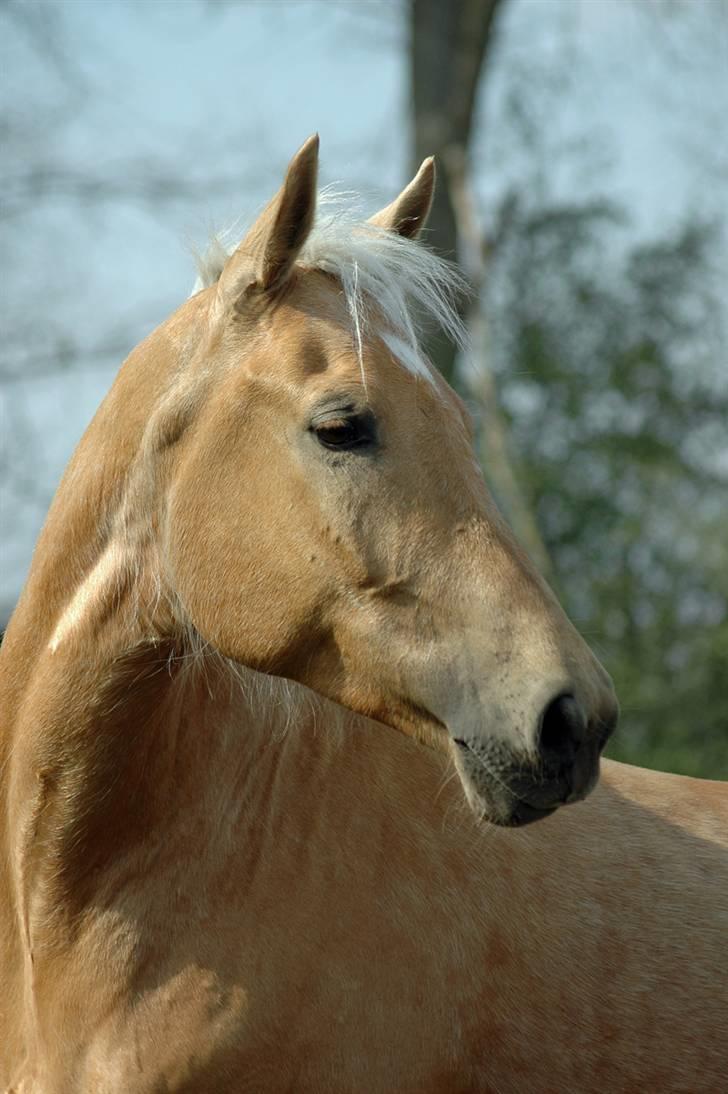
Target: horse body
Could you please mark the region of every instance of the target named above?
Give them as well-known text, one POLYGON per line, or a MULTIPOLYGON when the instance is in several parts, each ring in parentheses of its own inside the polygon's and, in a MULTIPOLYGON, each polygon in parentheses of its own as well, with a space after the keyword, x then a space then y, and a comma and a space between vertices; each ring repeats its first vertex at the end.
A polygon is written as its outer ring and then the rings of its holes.
POLYGON ((725 1061, 726 987, 720 969, 728 923, 725 895, 725 801, 719 786, 609 764, 589 802, 521 831, 484 828, 472 816, 436 754, 295 686, 218 666, 170 668, 163 656, 125 666, 111 693, 135 683, 139 733, 107 716, 99 771, 38 784, 38 812, 47 815, 43 854, 27 882, 27 951, 17 954, 3 994, 11 1059, 31 1090, 48 1091, 427 1091, 522 1091, 533 1086, 545 1091, 717 1091, 725 1061), (152 757, 146 735, 158 729, 152 757), (169 693, 160 703, 159 676, 169 693))
MULTIPOLYGON (((283 189, 211 287, 198 294, 131 355, 78 449, 54 503, 2 650, 0 884, 9 897, 1 909, 0 1079, 13 1091, 330 1091, 715 1090, 725 1054, 718 1039, 727 1013, 719 959, 726 932, 725 796, 718 786, 611 766, 588 806, 551 812, 588 794, 616 711, 608 680, 495 514, 469 454, 466 417, 456 400, 420 362, 396 293, 367 334, 339 267, 295 265, 311 232, 315 166, 310 142, 294 161, 283 189), (505 826, 540 821, 524 831, 482 825, 483 816, 505 826)), ((406 238, 427 214, 433 177, 427 166, 374 227, 406 238)), ((369 265, 363 251, 357 275, 386 294, 386 262, 369 265)), ((377 232, 365 245, 392 246, 377 232)))

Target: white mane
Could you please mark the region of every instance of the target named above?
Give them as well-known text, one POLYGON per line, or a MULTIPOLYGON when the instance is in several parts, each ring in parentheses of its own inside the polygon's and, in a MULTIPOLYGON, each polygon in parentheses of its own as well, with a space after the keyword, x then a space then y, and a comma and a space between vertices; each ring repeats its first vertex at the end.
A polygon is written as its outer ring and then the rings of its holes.
MULTIPOLYGON (((361 363, 363 337, 368 328, 372 302, 376 304, 377 318, 385 322, 386 330, 377 330, 392 352, 410 372, 430 378, 430 367, 420 351, 418 327, 424 319, 431 318, 460 346, 465 338, 463 325, 456 308, 457 297, 465 290, 465 281, 457 269, 421 244, 373 225, 360 216, 355 194, 326 189, 319 196, 315 224, 299 256, 300 264, 332 274, 341 282, 351 320, 354 343, 361 363)), ((229 232, 214 236, 205 254, 197 260, 198 276, 194 292, 215 283, 239 241, 229 232)))

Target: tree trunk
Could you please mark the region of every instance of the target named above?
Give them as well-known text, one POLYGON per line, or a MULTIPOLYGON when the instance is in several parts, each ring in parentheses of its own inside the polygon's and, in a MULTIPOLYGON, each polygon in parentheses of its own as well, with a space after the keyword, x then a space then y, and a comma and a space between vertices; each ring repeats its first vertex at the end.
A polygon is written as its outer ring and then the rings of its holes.
MULTIPOLYGON (((414 125, 413 144, 413 166, 415 170, 426 156, 435 154, 441 173, 449 156, 453 153, 467 160, 475 101, 480 72, 489 46, 495 12, 502 0, 410 0, 410 74, 414 125)), ((448 185, 443 178, 437 188, 427 234, 428 243, 443 256, 453 260, 458 257, 457 222, 448 185)), ((447 338, 439 334, 429 341, 428 351, 431 358, 450 383, 454 381, 455 349, 447 338)))
POLYGON ((508 452, 507 426, 500 409, 495 378, 489 364, 487 323, 482 309, 481 296, 486 274, 486 248, 483 234, 479 226, 475 200, 470 186, 465 157, 450 149, 444 164, 444 173, 461 252, 461 263, 472 285, 473 293, 465 317, 469 335, 470 365, 463 378, 464 385, 476 400, 481 413, 478 435, 479 456, 487 480, 519 540, 543 575, 551 581, 554 577, 550 558, 536 520, 522 489, 508 452))

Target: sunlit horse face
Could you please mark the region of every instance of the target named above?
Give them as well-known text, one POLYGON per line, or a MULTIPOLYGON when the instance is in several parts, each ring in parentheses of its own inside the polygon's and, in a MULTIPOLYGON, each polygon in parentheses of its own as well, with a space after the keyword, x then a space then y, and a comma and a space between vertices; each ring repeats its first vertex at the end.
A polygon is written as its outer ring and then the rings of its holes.
MULTIPOLYGON (((311 235, 316 198, 317 141, 311 140, 292 161, 283 188, 227 263, 217 286, 209 290, 209 329, 192 367, 207 381, 193 425, 182 440, 168 497, 163 553, 170 582, 187 617, 207 642, 238 662, 294 680, 452 754, 471 804, 489 819, 502 824, 522 824, 586 794, 597 778, 599 754, 616 719, 616 707, 609 679, 567 619, 493 507, 474 457, 467 415, 458 397, 416 354, 412 333, 392 328, 403 317, 393 304, 366 298, 366 325, 334 262, 313 268, 311 235)), ((407 278, 407 261, 422 249, 412 241, 429 211, 434 179, 433 163, 427 160, 414 182, 378 218, 360 247, 359 276, 407 278), (376 252, 386 230, 393 254, 376 252)))

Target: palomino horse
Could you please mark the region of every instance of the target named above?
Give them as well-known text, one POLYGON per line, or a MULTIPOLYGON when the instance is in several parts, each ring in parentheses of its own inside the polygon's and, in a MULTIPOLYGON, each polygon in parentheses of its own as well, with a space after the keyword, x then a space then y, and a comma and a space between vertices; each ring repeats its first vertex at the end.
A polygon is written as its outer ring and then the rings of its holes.
POLYGON ((555 811, 590 791, 616 711, 611 684, 495 513, 471 453, 467 416, 458 400, 420 355, 410 305, 453 327, 451 274, 414 240, 428 212, 435 174, 430 160, 398 199, 367 224, 334 215, 315 221, 317 142, 310 139, 291 163, 283 187, 234 253, 209 260, 205 286, 132 354, 82 441, 58 491, 2 651, 2 966, 0 1076, 7 1090, 48 1094, 175 1091, 328 1094, 717 1091, 725 1064, 726 800, 719 786, 611 765, 588 806, 555 811))

